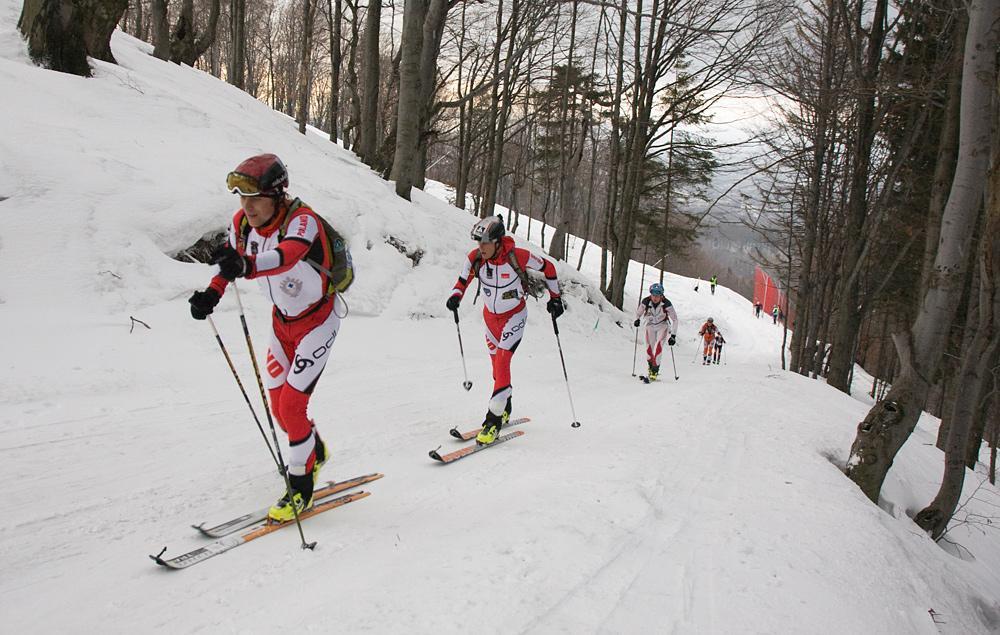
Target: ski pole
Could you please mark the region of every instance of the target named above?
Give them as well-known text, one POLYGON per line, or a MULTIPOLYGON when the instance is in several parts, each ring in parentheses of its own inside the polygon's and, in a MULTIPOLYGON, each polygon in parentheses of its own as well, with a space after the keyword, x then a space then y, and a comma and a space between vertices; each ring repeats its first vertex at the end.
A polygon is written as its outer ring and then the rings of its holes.
POLYGON ((553 314, 552 318, 552 322, 559 352, 566 385, 573 418, 571 425, 571 427, 576 428, 580 427, 580 422, 576 419, 575 410, 571 394, 566 367, 559 336, 559 332, 557 324, 556 318, 553 314))
MULTIPOLYGON (((644 284, 644 276, 646 265, 646 259, 644 254, 641 271, 640 282, 638 293, 638 297, 640 298, 640 305, 643 296, 644 284)), ((637 328, 635 336, 633 358, 632 377, 636 376, 635 370, 637 350, 638 328, 637 328)), ((663 257, 652 266, 655 267, 661 262, 663 257)))
POLYGON ((677 370, 673 347, 672 345, 670 348, 672 363, 675 375, 675 381, 679 380, 679 376, 677 372, 677 370))
POLYGON ((637 344, 639 329, 636 327, 633 357, 632 376, 635 377, 636 375, 635 370, 636 364, 637 348, 637 344))
POLYGON ((288 497, 299 532, 303 549, 314 549, 317 542, 307 543, 305 537, 298 511, 294 503, 291 485, 287 469, 284 463, 268 400, 259 369, 245 316, 244 309, 236 283, 233 281, 233 287, 239 310, 239 315, 249 351, 250 356, 272 435, 279 465, 279 470, 285 482, 288 497))
MULTIPOLYGON (((224 356, 253 417, 271 456, 280 472, 282 467, 271 446, 271 444, 268 440, 258 416, 253 407, 246 390, 239 376, 229 353, 223 342, 212 317, 208 314, 207 318, 208 322, 211 327, 217 342, 224 356)), ((202 264, 189 254, 185 254, 192 263, 202 264)))
POLYGON ((244 386, 239 376, 226 347, 223 342, 211 316, 206 316, 215 336, 217 342, 224 356, 244 398, 250 410, 254 420, 271 455, 280 472, 281 466, 268 439, 257 414, 254 409, 244 386))
POLYGON ((461 360, 462 359, 464 379, 463 384, 463 388, 467 391, 471 390, 473 385, 471 381, 469 381, 466 367, 466 363, 464 355, 464 349, 461 336, 457 309, 453 310, 460 349, 461 360))

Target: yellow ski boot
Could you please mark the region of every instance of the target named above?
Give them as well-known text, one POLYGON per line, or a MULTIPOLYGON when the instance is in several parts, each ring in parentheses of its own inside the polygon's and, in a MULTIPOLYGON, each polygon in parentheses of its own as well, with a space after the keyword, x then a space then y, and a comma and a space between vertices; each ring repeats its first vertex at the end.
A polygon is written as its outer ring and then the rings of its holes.
POLYGON ((487 445, 493 443, 496 439, 502 427, 509 419, 509 413, 505 411, 502 416, 495 416, 492 412, 488 412, 482 429, 476 438, 477 445, 487 445))
POLYGON ((300 514, 313 506, 313 474, 299 475, 289 474, 288 478, 290 483, 292 496, 290 501, 287 492, 268 510, 268 518, 276 522, 288 522, 294 520, 296 513, 300 514))

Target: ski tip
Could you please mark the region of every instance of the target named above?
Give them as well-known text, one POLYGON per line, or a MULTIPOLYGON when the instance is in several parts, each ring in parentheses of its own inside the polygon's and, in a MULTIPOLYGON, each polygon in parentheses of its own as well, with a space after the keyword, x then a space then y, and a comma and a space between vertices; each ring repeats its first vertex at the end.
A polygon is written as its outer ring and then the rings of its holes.
POLYGON ((440 445, 438 448, 429 452, 429 456, 433 459, 440 462, 444 462, 444 460, 437 451, 440 449, 440 445))
POLYGON ((453 428, 449 430, 449 434, 454 437, 461 440, 464 440, 464 437, 463 437, 461 432, 455 427, 453 427, 453 428))

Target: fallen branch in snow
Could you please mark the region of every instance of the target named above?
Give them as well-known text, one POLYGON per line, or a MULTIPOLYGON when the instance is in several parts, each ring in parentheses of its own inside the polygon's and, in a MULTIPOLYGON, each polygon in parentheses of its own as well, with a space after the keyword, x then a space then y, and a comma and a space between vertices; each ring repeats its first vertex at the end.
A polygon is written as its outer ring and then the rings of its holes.
POLYGON ((130 335, 133 331, 136 323, 138 323, 144 326, 148 329, 152 328, 146 323, 131 316, 130 317, 131 322, 130 331, 130 335))
POLYGON ((99 272, 99 274, 109 274, 115 278, 121 280, 121 276, 120 276, 113 272, 109 270, 107 270, 99 272))

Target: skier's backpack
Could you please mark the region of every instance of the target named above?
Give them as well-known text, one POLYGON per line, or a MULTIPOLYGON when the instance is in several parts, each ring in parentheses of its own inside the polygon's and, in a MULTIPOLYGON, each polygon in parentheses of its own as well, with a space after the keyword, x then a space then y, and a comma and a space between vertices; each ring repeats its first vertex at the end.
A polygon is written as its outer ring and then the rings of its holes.
MULTIPOLYGON (((294 198, 286 212, 284 221, 278 231, 279 242, 286 237, 288 226, 295 212, 303 207, 310 209, 320 223, 322 229, 319 242, 315 242, 302 260, 327 277, 328 283, 326 294, 331 297, 338 293, 345 293, 354 281, 353 261, 345 240, 328 222, 298 198, 294 198), (325 261, 332 264, 328 270, 324 265, 325 261)), ((238 248, 241 252, 245 252, 246 242, 251 228, 245 214, 240 217, 238 248)))

